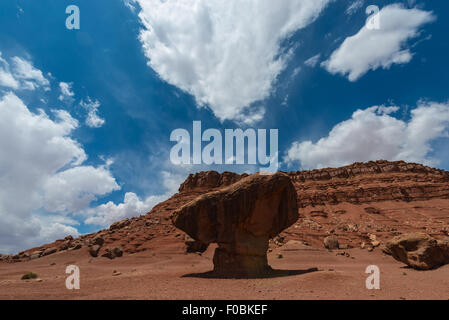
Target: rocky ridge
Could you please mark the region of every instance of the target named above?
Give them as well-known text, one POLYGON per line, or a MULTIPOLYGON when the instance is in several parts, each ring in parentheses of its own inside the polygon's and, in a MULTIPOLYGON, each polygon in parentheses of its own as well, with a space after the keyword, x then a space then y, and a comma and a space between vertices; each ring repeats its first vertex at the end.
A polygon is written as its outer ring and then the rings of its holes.
MULTIPOLYGON (((285 173, 290 177, 296 191, 299 219, 281 234, 270 241, 270 246, 281 246, 289 240, 300 241, 307 245, 323 247, 323 240, 331 235, 338 239, 339 246, 346 248, 358 246, 372 250, 383 245, 388 240, 403 233, 424 232, 437 239, 447 237, 449 232, 449 172, 432 168, 418 164, 402 162, 377 161, 365 163, 355 163, 346 167, 292 172, 285 173)), ((81 236, 75 239, 68 237, 46 245, 24 251, 14 255, 0 255, 0 261, 18 262, 58 253, 86 248, 91 256, 112 258, 143 251, 150 251, 156 247, 192 241, 186 234, 173 226, 170 217, 174 211, 203 194, 226 187, 248 176, 227 172, 208 171, 189 175, 176 194, 169 199, 156 205, 149 213, 138 217, 121 220, 113 224, 108 228, 95 233, 81 236)))

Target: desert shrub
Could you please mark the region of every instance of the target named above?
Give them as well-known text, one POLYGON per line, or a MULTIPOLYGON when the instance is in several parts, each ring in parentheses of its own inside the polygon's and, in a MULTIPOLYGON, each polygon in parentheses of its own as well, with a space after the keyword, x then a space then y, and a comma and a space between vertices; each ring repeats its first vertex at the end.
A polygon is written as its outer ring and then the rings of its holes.
POLYGON ((34 279, 38 277, 38 275, 37 274, 32 272, 27 272, 29 273, 24 274, 21 279, 23 280, 30 279, 34 279))

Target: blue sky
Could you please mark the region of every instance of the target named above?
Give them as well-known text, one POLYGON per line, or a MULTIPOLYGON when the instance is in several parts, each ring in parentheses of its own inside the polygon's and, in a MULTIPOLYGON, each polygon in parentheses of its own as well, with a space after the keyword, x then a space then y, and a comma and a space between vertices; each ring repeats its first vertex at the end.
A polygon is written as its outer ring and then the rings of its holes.
POLYGON ((227 2, 213 1, 104 0, 86 1, 40 0, 7 0, 0 3, 0 106, 4 122, 0 122, 0 191, 0 252, 12 252, 72 234, 91 232, 107 226, 116 220, 145 213, 155 204, 171 195, 189 173, 204 170, 255 172, 258 167, 251 165, 175 165, 170 162, 170 133, 178 127, 191 131, 192 121, 201 120, 203 128, 262 128, 279 130, 279 157, 281 170, 295 170, 344 165, 354 162, 380 159, 413 161, 448 170, 449 87, 448 41, 449 5, 446 1, 327 1, 286 1, 280 4, 270 1, 227 2), (368 30, 365 25, 368 5, 377 5, 381 11, 379 30, 368 30), (77 5, 80 10, 80 30, 68 30, 65 25, 68 5, 77 5))

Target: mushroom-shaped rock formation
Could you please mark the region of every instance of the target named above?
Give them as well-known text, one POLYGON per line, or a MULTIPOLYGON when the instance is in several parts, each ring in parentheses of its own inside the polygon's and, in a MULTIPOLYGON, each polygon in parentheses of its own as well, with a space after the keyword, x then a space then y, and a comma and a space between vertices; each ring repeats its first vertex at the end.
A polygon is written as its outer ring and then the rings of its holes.
POLYGON ((220 275, 255 277, 268 275, 272 270, 267 261, 267 252, 269 239, 274 237, 298 220, 298 207, 295 189, 288 175, 280 172, 272 175, 266 175, 256 174, 248 176, 229 186, 200 196, 177 210, 173 213, 172 218, 174 225, 196 240, 205 244, 218 243, 213 260, 215 274, 220 275))

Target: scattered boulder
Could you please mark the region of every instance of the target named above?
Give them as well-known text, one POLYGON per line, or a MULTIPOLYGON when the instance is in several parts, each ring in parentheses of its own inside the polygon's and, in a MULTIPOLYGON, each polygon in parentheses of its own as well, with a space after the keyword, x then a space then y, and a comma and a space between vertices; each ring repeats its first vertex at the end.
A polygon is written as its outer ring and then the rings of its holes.
POLYGON ((56 247, 53 247, 45 249, 42 253, 42 256, 46 256, 54 253, 57 252, 57 248, 56 247))
POLYGON ((20 256, 21 259, 29 259, 30 258, 30 254, 26 253, 22 253, 20 256))
POLYGON ((31 259, 35 259, 39 258, 42 254, 43 251, 41 250, 37 250, 39 251, 35 251, 31 253, 30 258, 31 259))
POLYGON ((338 239, 335 235, 330 235, 332 236, 325 237, 323 243, 324 241, 324 247, 330 250, 337 249, 339 248, 339 244, 338 239))
POLYGON ((101 246, 97 244, 95 245, 94 245, 90 247, 89 248, 89 254, 93 257, 97 257, 99 252, 101 248, 101 246))
POLYGON ((9 254, 0 254, 0 262, 11 262, 9 261, 13 260, 13 255, 9 254))
POLYGON ((117 257, 121 257, 123 254, 123 250, 119 247, 115 247, 113 248, 106 248, 104 254, 103 252, 102 257, 106 257, 110 259, 113 259, 117 257))
POLYGON ((78 250, 82 248, 82 244, 80 243, 73 243, 71 247, 70 246, 69 250, 78 250))
POLYGON ((109 228, 109 230, 114 230, 123 228, 129 225, 130 225, 131 221, 129 219, 126 219, 119 221, 112 224, 111 225, 109 228))
POLYGON ((437 240, 424 233, 411 233, 398 236, 387 242, 386 246, 386 250, 391 253, 391 256, 397 260, 402 262, 413 268, 420 270, 430 270, 449 263, 449 239, 441 240, 437 240))
POLYGON ((278 246, 283 246, 284 244, 285 238, 286 237, 282 236, 279 235, 274 238, 273 239, 273 243, 277 245, 278 246))
POLYGON ((371 245, 374 247, 378 247, 380 245, 380 241, 376 240, 375 240, 371 242, 371 245))
POLYGON ((116 257, 122 257, 123 255, 123 249, 122 251, 121 247, 115 247, 113 250, 114 253, 116 257))
POLYGON ((58 251, 61 251, 68 250, 69 246, 70 245, 66 242, 65 242, 61 244, 58 249, 60 250, 58 251))
POLYGON ((92 239, 92 244, 95 245, 99 245, 101 247, 104 243, 105 239, 100 236, 97 236, 92 239))
POLYGON ((385 254, 388 255, 392 255, 392 254, 390 250, 386 245, 382 245, 381 247, 381 251, 385 254))
POLYGON ((269 239, 278 235, 281 231, 295 223, 298 218, 298 208, 295 189, 288 175, 281 173, 270 175, 256 174, 243 178, 231 185, 202 195, 175 211, 172 216, 172 221, 174 225, 196 240, 205 244, 218 243, 213 260, 215 274, 226 276, 240 276, 251 277, 264 276, 272 271, 267 261, 267 252, 269 239))

